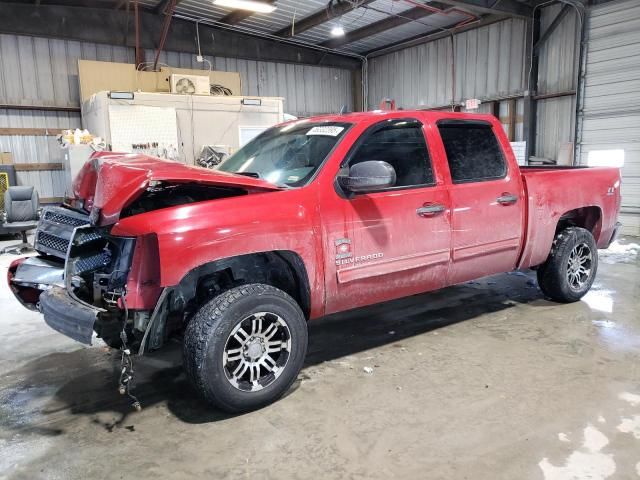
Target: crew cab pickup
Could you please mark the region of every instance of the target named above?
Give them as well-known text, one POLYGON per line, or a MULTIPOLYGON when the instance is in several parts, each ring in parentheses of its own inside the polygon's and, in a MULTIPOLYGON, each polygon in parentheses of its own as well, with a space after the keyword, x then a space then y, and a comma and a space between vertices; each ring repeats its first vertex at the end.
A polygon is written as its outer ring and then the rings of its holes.
POLYGON ((393 111, 324 116, 289 122, 269 129, 211 170, 144 156, 106 152, 95 154, 73 182, 74 198, 63 205, 44 209, 34 240, 39 256, 16 260, 9 269, 9 283, 17 298, 28 308, 39 310, 50 327, 87 345, 95 334, 108 344, 139 355, 161 348, 172 335, 183 339, 184 368, 196 389, 213 404, 228 411, 252 410, 275 400, 291 386, 302 366, 307 346, 307 321, 336 312, 424 292, 497 273, 534 267, 543 294, 558 302, 578 301, 592 285, 598 264, 597 248, 606 248, 616 235, 620 195, 619 169, 571 167, 519 168, 499 121, 493 116, 423 111, 393 111))

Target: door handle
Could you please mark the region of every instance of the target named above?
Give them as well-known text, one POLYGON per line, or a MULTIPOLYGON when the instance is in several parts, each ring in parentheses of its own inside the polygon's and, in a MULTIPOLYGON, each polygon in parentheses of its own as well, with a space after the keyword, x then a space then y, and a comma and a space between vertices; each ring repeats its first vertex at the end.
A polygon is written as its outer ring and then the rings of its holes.
POLYGON ((426 217, 434 216, 441 213, 445 211, 445 206, 440 204, 429 204, 424 206, 417 209, 416 212, 419 216, 426 217))
POLYGON ((511 205, 516 203, 518 199, 519 198, 515 195, 504 193, 504 194, 497 198, 497 202, 503 205, 511 205))

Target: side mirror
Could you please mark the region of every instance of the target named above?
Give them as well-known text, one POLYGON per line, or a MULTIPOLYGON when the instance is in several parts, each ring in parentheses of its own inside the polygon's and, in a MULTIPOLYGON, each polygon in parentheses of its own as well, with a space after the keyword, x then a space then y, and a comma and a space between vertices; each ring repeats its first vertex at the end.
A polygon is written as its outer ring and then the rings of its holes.
POLYGON ((341 187, 347 191, 352 192, 369 192, 381 190, 394 186, 396 182, 396 173, 393 167, 389 163, 382 161, 365 161, 354 165, 350 168, 348 176, 342 176, 338 177, 338 181, 341 187))

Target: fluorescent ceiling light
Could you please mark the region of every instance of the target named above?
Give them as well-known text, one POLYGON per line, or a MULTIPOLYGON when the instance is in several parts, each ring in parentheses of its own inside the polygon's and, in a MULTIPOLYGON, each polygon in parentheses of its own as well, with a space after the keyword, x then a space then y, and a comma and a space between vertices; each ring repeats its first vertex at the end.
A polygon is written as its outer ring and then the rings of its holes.
POLYGON ((224 7, 235 9, 247 10, 255 12, 264 13, 269 13, 273 12, 276 8, 276 6, 262 1, 254 0, 214 0, 213 4, 224 7))
POLYGON ((343 36, 345 35, 345 31, 343 27, 341 25, 337 25, 332 28, 331 32, 330 32, 333 37, 338 37, 343 36))

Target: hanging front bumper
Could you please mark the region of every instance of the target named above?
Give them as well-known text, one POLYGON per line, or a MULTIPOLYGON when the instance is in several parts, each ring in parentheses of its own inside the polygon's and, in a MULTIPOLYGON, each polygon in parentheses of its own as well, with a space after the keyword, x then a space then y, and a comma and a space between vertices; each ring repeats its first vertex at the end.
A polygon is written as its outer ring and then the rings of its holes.
POLYGON ((80 302, 71 297, 66 289, 58 286, 53 286, 41 294, 39 300, 39 308, 44 317, 45 323, 55 330, 83 344, 91 345, 91 341, 94 329, 94 325, 98 314, 101 310, 80 302))

